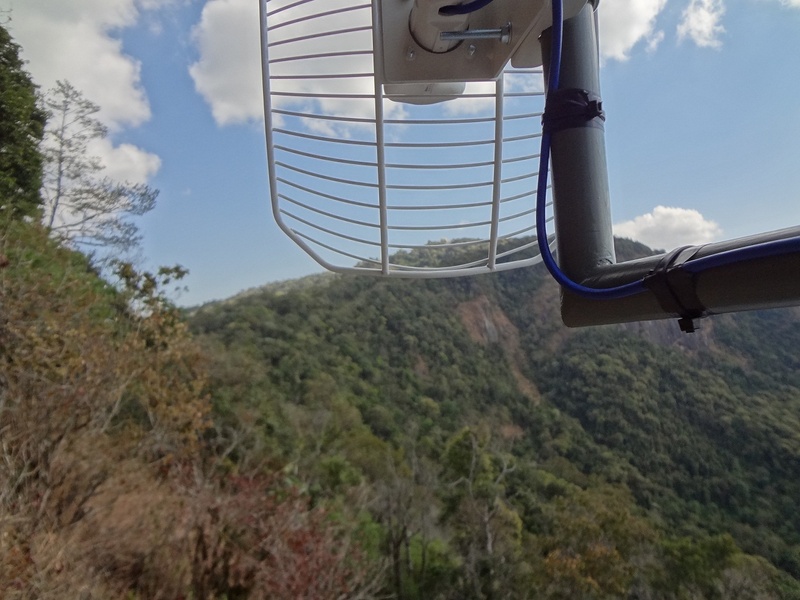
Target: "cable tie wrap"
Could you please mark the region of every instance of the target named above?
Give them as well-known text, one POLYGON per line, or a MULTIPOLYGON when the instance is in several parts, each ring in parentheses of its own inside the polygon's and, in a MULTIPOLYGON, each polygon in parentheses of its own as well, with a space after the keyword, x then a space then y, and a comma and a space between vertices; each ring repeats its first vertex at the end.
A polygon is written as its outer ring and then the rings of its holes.
POLYGON ((548 91, 545 111, 542 117, 543 131, 552 133, 571 128, 590 127, 604 129, 605 114, 600 96, 585 89, 571 88, 548 91))
POLYGON ((683 331, 690 333, 695 330, 694 321, 710 314, 697 295, 694 273, 682 268, 689 261, 696 256, 700 248, 693 246, 684 246, 667 253, 643 280, 644 285, 652 291, 664 311, 679 315, 679 323, 683 331))

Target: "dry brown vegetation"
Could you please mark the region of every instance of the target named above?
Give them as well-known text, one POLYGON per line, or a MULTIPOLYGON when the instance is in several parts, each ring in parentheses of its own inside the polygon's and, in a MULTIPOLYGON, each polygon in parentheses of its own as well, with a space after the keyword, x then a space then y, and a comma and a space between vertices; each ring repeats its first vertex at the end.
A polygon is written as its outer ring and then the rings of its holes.
POLYGON ((206 441, 212 437, 204 358, 171 305, 164 298, 159 289, 181 272, 177 269, 163 269, 157 274, 139 273, 127 264, 118 269, 121 293, 99 279, 82 256, 54 245, 40 228, 17 222, 2 227, 0 274, 0 598, 223 598, 246 597, 311 598, 367 597, 372 582, 370 570, 351 534, 322 506, 311 507, 308 498, 282 477, 263 469, 243 472, 229 465, 224 471, 206 441))

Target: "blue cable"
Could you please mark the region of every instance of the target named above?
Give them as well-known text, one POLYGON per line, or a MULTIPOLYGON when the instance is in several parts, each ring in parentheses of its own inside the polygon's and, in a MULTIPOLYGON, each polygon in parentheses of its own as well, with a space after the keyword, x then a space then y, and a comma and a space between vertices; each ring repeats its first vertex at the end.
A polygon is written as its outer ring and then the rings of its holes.
MULTIPOLYGON (((543 131, 541 139, 540 165, 537 186, 536 224, 538 246, 544 263, 550 273, 561 286, 581 296, 599 299, 611 299, 627 297, 645 291, 643 279, 625 285, 608 288, 590 288, 571 280, 558 266, 552 254, 547 240, 546 223, 546 195, 551 136, 550 131, 543 131)), ((548 87, 548 96, 559 87, 563 30, 563 9, 561 0, 552 0, 552 33, 551 54, 548 87)))
MULTIPOLYGON (((546 196, 551 138, 551 131, 543 131, 541 138, 540 167, 537 184, 536 217, 537 243, 544 263, 553 278, 564 288, 580 296, 596 299, 616 299, 631 296, 648 290, 643 279, 619 286, 607 288, 591 288, 573 281, 558 267, 547 242, 546 217, 546 196)), ((714 268, 754 259, 785 255, 800 251, 800 236, 761 243, 716 254, 708 257, 691 260, 682 265, 680 269, 693 274, 701 273, 714 268)), ((548 95, 559 88, 563 32, 563 11, 562 0, 552 0, 552 32, 548 95)))
POLYGON ((718 267, 723 267, 737 262, 785 255, 796 252, 800 252, 800 237, 793 237, 755 244, 745 247, 722 252, 705 257, 693 259, 683 264, 681 268, 685 271, 694 274, 703 272, 718 267))
POLYGON ((483 8, 492 2, 494 0, 473 0, 473 1, 457 5, 450 5, 440 8, 439 14, 444 16, 461 15, 469 14, 483 8))

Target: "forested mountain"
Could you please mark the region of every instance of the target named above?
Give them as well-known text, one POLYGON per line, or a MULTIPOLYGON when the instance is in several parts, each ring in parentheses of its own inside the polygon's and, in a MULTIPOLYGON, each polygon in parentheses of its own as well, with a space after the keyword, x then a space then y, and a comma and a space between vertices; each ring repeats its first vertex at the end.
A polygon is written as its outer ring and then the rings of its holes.
MULTIPOLYGON (((83 256, 59 246, 37 225, 14 220, 0 227, 0 435, 0 596, 10 598, 426 598, 799 598, 798 573, 798 361, 800 322, 796 309, 711 318, 692 336, 667 322, 568 331, 557 320, 557 289, 540 269, 445 281, 397 281, 329 275, 269 286, 185 314, 193 334, 159 290, 180 272, 139 273, 123 263, 115 287, 100 279, 83 256)), ((620 255, 644 249, 624 242, 620 255)))
MULTIPOLYGON (((705 320, 697 334, 682 334, 674 322, 661 322, 576 330, 564 329, 557 316, 557 288, 540 268, 465 279, 414 281, 332 276, 271 286, 191 311, 190 326, 214 356, 212 401, 230 441, 228 458, 237 465, 272 456, 299 474, 314 497, 343 501, 378 525, 380 547, 390 564, 388 591, 401 598, 757 598, 798 597, 800 570, 800 384, 800 315, 796 309, 724 316, 705 320)), ((619 239, 618 254, 624 258, 650 252, 638 244, 619 239)))
MULTIPOLYGON (((42 224, 42 156, 39 149, 46 119, 13 41, 0 25, 0 314, 0 599, 388 599, 406 600, 551 599, 800 599, 800 360, 800 311, 788 310, 713 318, 696 334, 682 335, 674 323, 648 323, 574 331, 559 325, 557 288, 541 268, 444 281, 395 281, 322 275, 273 285, 182 313, 164 293, 185 272, 176 266, 143 273, 124 261, 106 262, 103 270, 42 224)), ((450 261, 429 247, 397 258, 405 263, 450 261)), ((624 239, 617 250, 623 260, 650 250, 624 239)))

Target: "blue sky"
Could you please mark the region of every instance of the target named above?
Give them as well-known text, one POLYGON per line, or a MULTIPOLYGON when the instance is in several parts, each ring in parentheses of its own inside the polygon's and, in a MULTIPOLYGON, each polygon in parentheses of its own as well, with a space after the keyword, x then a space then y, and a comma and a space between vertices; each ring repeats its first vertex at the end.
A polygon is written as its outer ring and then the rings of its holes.
MULTIPOLYGON (((191 304, 228 297, 250 287, 320 271, 319 267, 279 231, 270 214, 260 95, 257 0, 71 0, 60 4, 47 0, 0 0, 0 9, 11 9, 10 31, 20 45, 34 79, 46 90, 58 79, 67 79, 103 108, 102 117, 112 132, 106 144, 96 147, 113 177, 147 182, 161 191, 157 208, 140 221, 144 236, 143 259, 146 266, 180 264, 191 270, 180 303, 191 304)), ((603 60, 601 75, 614 220, 617 232, 659 247, 719 240, 800 224, 800 0, 601 0, 600 8, 603 60)))

